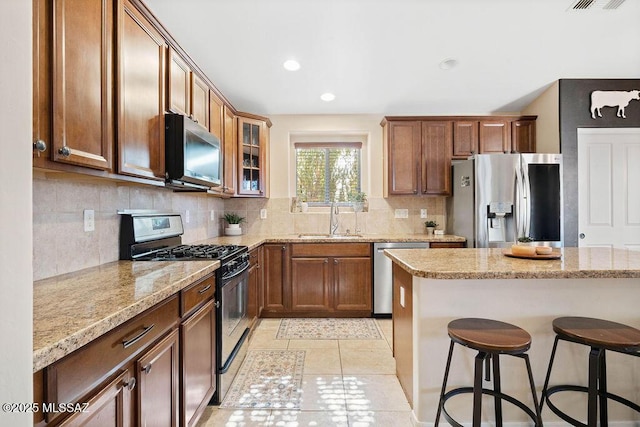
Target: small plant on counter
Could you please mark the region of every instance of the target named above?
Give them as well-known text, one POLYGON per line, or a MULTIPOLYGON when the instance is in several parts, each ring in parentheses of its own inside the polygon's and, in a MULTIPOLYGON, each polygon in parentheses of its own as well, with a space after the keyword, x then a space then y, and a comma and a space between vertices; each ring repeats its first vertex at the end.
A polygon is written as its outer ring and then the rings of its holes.
POLYGON ((224 216, 225 221, 229 224, 240 224, 245 221, 245 218, 240 216, 233 212, 229 212, 231 213, 225 213, 224 216))
POLYGON ((425 222, 425 227, 430 228, 434 228, 438 226, 438 224, 434 221, 430 220, 425 222))
POLYGON ((352 195, 351 200, 354 202, 359 202, 363 203, 367 201, 367 196, 365 192, 357 192, 352 195))

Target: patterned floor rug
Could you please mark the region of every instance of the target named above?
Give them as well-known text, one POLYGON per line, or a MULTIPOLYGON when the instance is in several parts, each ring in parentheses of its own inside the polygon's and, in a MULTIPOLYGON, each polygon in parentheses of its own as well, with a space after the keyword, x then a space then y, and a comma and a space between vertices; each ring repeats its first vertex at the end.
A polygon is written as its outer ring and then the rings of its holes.
POLYGON ((305 354, 304 350, 293 351, 285 350, 253 350, 248 352, 242 365, 220 407, 225 408, 266 408, 299 409, 302 391, 302 377, 305 354))
POLYGON ((277 335, 277 339, 382 339, 381 335, 374 319, 368 318, 341 319, 337 318, 301 318, 299 319, 282 319, 279 328, 277 335))

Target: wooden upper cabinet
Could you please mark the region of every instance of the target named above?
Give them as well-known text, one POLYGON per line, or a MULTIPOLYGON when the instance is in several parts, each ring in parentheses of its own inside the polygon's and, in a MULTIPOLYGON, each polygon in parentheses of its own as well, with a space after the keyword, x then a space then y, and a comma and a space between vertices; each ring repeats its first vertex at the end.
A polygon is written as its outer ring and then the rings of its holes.
POLYGON ((192 72, 191 75, 191 118, 209 131, 209 123, 210 119, 209 112, 209 104, 210 100, 209 95, 209 88, 205 81, 192 72))
POLYGON ((268 197, 267 183, 268 173, 268 129, 267 122, 263 120, 241 116, 238 116, 237 122, 238 130, 238 165, 239 173, 237 185, 237 194, 244 196, 268 197))
POLYGON ((451 163, 452 141, 452 122, 448 121, 424 121, 422 124, 422 161, 421 174, 422 178, 421 187, 422 194, 429 195, 451 195, 451 163))
POLYGON ((223 109, 224 115, 223 159, 223 194, 235 195, 237 179, 238 143, 237 120, 235 115, 231 109, 225 105, 223 109))
POLYGON ((479 123, 479 149, 480 153, 507 153, 511 152, 511 145, 509 127, 509 122, 506 120, 481 120, 479 123))
POLYGON ((528 120, 516 120, 511 123, 511 132, 512 150, 521 153, 532 153, 536 152, 536 121, 527 119, 528 120))
POLYGON ((114 135, 114 59, 113 55, 115 31, 115 18, 114 0, 60 0, 54 2, 53 15, 53 63, 52 67, 53 81, 53 131, 51 155, 54 161, 111 171, 113 165, 114 135))
POLYGON ((449 195, 451 190, 450 177, 450 169, 452 153, 452 135, 453 129, 451 121, 420 121, 390 120, 385 123, 384 142, 384 150, 386 158, 385 172, 387 176, 387 186, 385 195, 449 195))
POLYGON ((213 90, 209 90, 209 131, 215 136, 223 143, 224 137, 224 117, 225 119, 224 107, 225 107, 223 102, 216 94, 213 90))
POLYGON ((178 55, 174 49, 170 47, 168 55, 168 78, 167 101, 167 110, 175 113, 189 116, 191 113, 191 70, 187 63, 178 55))
POLYGON ((167 106, 167 111, 188 116, 197 123, 209 130, 210 114, 210 101, 209 88, 207 83, 193 72, 189 64, 170 46, 168 51, 167 106))
POLYGON ((474 154, 478 153, 478 145, 479 121, 455 121, 453 125, 453 159, 465 159, 474 154))
POLYGON ((162 180, 165 172, 164 122, 165 100, 165 72, 167 44, 160 34, 128 0, 123 0, 122 11, 119 15, 119 41, 118 100, 119 104, 118 123, 118 172, 122 174, 162 180))
POLYGON ((385 125, 386 129, 384 137, 385 153, 387 162, 386 166, 388 193, 390 195, 403 195, 418 194, 419 179, 421 135, 421 121, 400 121, 396 122, 390 121, 385 125))

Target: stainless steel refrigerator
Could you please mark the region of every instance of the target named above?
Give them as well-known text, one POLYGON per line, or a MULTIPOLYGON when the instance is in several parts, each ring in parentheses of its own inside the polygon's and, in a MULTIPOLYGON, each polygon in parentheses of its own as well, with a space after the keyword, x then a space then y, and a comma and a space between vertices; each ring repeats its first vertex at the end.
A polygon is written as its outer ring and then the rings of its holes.
POLYGON ((539 244, 561 247, 563 243, 562 178, 562 156, 558 154, 531 153, 533 154, 483 154, 475 155, 467 160, 455 161, 452 166, 453 195, 447 201, 447 220, 448 232, 465 237, 467 241, 467 247, 508 247, 522 237, 528 237, 539 244))

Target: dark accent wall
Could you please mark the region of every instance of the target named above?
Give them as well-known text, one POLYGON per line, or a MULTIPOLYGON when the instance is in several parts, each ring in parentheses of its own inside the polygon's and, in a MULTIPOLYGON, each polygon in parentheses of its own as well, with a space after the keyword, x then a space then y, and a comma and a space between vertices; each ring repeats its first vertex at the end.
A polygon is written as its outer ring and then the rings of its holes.
POLYGON ((640 90, 640 79, 560 79, 559 84, 559 112, 560 134, 560 150, 563 156, 564 179, 563 184, 564 208, 564 246, 578 246, 578 171, 577 148, 577 128, 609 128, 640 127, 640 100, 634 100, 630 102, 625 111, 626 119, 617 117, 617 107, 603 107, 601 111, 602 117, 592 118, 590 110, 590 94, 595 90, 640 90))

